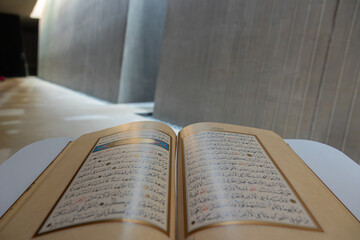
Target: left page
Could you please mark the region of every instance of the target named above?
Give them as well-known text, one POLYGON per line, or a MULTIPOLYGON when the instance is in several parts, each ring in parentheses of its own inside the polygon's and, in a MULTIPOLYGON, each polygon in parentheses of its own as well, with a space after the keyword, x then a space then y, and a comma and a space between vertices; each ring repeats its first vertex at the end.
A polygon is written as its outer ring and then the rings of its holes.
POLYGON ((32 187, 31 192, 25 201, 14 209, 14 213, 8 216, 5 224, 1 224, 0 239, 139 239, 175 239, 175 156, 176 136, 170 127, 158 122, 136 122, 85 135, 81 137, 73 143, 70 150, 56 159, 52 168, 32 187))

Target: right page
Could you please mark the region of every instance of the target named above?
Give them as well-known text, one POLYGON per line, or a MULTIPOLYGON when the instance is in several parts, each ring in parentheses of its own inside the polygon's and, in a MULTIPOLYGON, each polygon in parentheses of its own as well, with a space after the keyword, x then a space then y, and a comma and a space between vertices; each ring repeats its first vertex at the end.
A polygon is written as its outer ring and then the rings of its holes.
POLYGON ((360 223, 283 140, 280 136, 271 131, 233 125, 216 123, 198 123, 186 127, 180 132, 179 136, 177 175, 177 187, 178 213, 177 234, 179 240, 241 239, 359 239, 360 233, 360 223))

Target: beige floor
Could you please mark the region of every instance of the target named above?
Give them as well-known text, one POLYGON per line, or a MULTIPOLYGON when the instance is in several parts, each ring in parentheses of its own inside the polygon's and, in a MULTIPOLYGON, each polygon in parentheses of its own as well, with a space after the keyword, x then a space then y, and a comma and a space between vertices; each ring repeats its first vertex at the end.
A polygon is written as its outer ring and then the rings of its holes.
POLYGON ((3 82, 0 82, 0 164, 23 147, 33 142, 48 138, 57 137, 76 137, 86 133, 134 121, 149 120, 136 114, 141 113, 152 112, 153 104, 110 104, 79 93, 54 84, 47 82, 35 77, 28 77, 26 78, 17 78, 7 79, 3 82))

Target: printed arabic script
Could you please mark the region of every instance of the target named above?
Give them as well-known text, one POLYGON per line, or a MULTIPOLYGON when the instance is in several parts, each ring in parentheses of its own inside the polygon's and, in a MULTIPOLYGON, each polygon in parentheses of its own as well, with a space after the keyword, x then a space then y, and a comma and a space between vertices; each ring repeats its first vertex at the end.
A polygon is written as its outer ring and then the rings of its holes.
POLYGON ((89 223, 113 220, 130 221, 134 222, 138 221, 154 226, 167 233, 168 228, 170 169, 170 136, 161 132, 153 130, 142 130, 140 131, 130 131, 116 134, 99 139, 95 147, 86 159, 58 202, 45 221, 37 234, 40 234, 68 227, 89 223))
POLYGON ((316 225, 296 195, 254 135, 215 131, 203 131, 184 137, 185 182, 186 187, 187 228, 189 232, 208 225, 227 222, 254 222, 289 225, 312 228, 316 228, 316 225))

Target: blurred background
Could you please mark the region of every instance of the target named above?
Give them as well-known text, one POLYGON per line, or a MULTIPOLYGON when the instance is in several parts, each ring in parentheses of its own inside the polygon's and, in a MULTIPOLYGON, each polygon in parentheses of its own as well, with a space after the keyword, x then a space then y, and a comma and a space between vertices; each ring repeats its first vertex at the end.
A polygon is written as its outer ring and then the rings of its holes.
POLYGON ((360 1, 356 0, 109 0, 0 0, 0 164, 25 145, 39 140, 52 137, 71 137, 132 121, 151 120, 168 122, 177 129, 192 123, 204 121, 214 121, 273 130, 284 138, 308 139, 328 144, 340 150, 360 165, 360 1))

